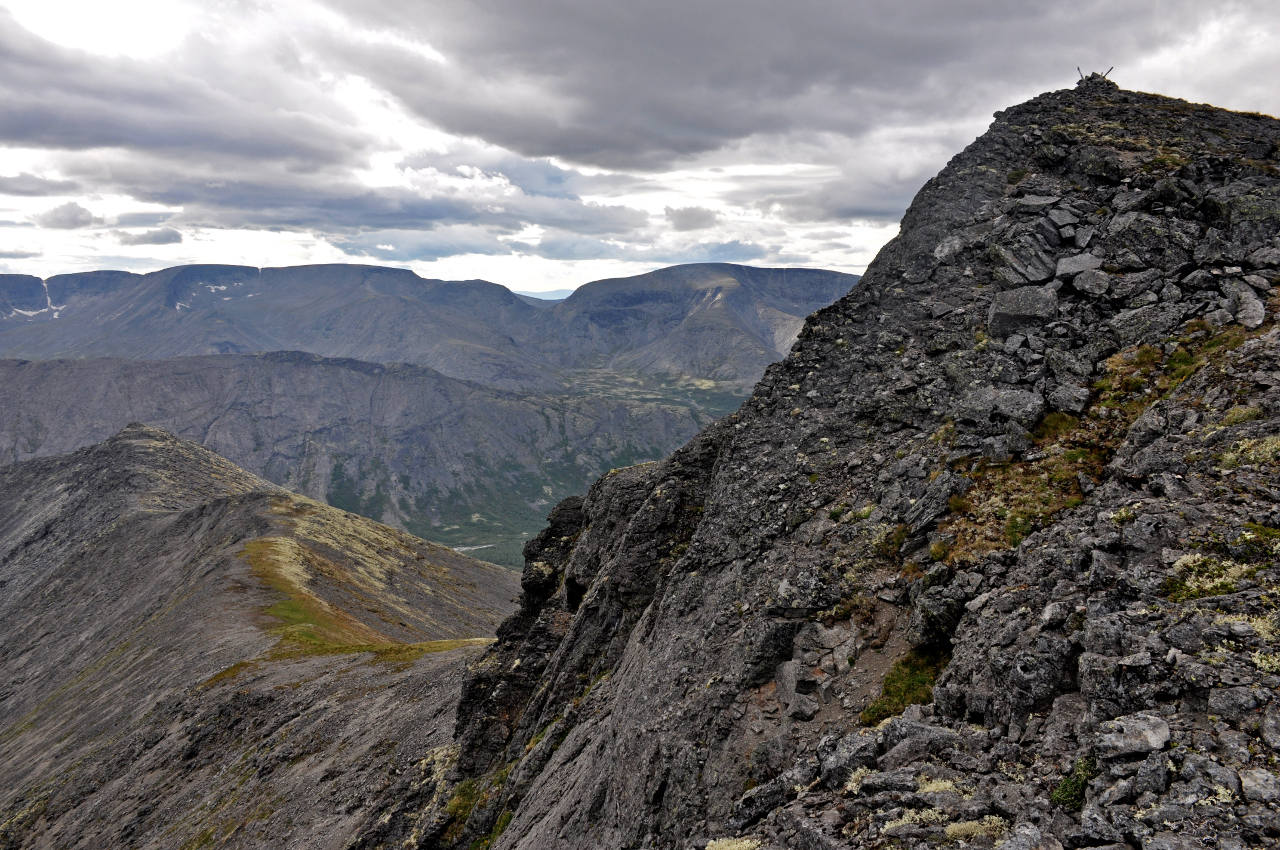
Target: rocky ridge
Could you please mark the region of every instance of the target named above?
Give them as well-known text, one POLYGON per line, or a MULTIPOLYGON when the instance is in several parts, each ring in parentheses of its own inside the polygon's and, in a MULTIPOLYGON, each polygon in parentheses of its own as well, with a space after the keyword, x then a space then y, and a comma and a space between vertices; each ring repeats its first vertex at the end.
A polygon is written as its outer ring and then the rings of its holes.
POLYGON ((1119 89, 1098 75, 1007 110, 918 194, 893 240, 849 296, 811 316, 790 356, 768 371, 748 402, 662 462, 616 471, 553 510, 548 528, 527 547, 520 608, 469 675, 458 712, 458 755, 446 790, 428 783, 403 798, 355 846, 767 848, 990 846, 1019 849, 1261 847, 1280 841, 1280 633, 1276 600, 1280 590, 1280 336, 1274 286, 1280 282, 1280 121, 1119 89))
POLYGON ((511 572, 282 490, 194 444, 136 424, 103 443, 68 455, 0 467, 0 810, 0 848, 279 846, 339 847, 365 830, 402 774, 429 768, 431 753, 444 756, 465 662, 486 644, 516 589, 511 572))

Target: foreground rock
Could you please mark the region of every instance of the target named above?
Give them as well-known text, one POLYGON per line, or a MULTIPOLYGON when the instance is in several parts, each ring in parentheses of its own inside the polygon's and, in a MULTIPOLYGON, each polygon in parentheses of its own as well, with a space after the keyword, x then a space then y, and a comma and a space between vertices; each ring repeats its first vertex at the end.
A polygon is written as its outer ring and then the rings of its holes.
POLYGON ((514 589, 509 572, 279 489, 197 446, 137 425, 96 447, 0 469, 0 847, 339 847, 365 830, 377 810, 403 795, 403 786, 432 787, 445 756, 463 667, 508 609, 514 589))
POLYGON ((893 240, 850 296, 811 317, 790 357, 769 371, 748 402, 665 461, 615 472, 553 511, 547 530, 528 548, 520 610, 499 629, 499 641, 473 668, 460 705, 453 793, 435 807, 418 798, 392 809, 359 846, 726 848, 1001 846, 1008 848, 1261 847, 1280 842, 1280 811, 1274 798, 1280 676, 1276 599, 1280 598, 1280 340, 1273 289, 1280 275, 1280 121, 1119 90, 1099 76, 1008 110, 919 193, 893 240))

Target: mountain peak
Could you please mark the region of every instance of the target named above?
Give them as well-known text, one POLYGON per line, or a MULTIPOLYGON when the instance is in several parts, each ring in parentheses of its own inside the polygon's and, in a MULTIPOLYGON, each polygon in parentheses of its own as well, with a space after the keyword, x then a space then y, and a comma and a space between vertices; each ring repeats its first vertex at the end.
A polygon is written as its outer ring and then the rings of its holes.
POLYGON ((1045 847, 1172 841, 1164 813, 1195 798, 1197 817, 1178 826, 1203 843, 1231 833, 1262 843, 1277 815, 1264 764, 1280 742, 1274 672, 1277 564, 1262 540, 1280 536, 1280 488, 1268 437, 1280 424, 1280 328, 1274 326, 1280 270, 1280 121, 1136 92, 1093 77, 1010 108, 919 192, 895 237, 848 296, 810 317, 789 357, 769 369, 750 400, 665 461, 612 474, 552 515, 550 528, 528 547, 522 606, 468 684, 459 713, 460 770, 477 784, 513 761, 515 782, 494 790, 483 807, 443 822, 454 835, 483 836, 505 809, 510 848, 677 842, 692 834, 740 839, 752 846, 922 846, 961 839, 1045 847), (1205 649, 1235 617, 1256 620, 1271 637, 1205 649), (1206 776, 1238 776, 1254 826, 1237 825, 1234 791, 1217 799, 1206 776))

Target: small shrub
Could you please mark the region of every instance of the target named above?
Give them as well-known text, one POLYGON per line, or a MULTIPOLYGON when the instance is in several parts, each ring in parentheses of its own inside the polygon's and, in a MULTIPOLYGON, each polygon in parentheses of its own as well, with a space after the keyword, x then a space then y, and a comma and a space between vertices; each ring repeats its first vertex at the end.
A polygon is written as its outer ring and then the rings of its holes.
POLYGON ((1259 407, 1253 406, 1235 406, 1226 412, 1222 420, 1222 424, 1226 426, 1231 426, 1247 422, 1256 420, 1262 417, 1263 413, 1259 407))
POLYGON ((754 838, 723 838, 710 841, 706 846, 706 850, 757 850, 761 847, 763 843, 760 839, 754 838))
POLYGON ((996 841, 1007 833, 1009 825, 1005 819, 995 815, 988 815, 981 820, 959 822, 948 825, 945 830, 945 837, 950 841, 967 841, 982 837, 986 837, 996 841))
POLYGON ((887 560, 896 561, 900 555, 900 550, 908 535, 909 527, 903 523, 891 528, 887 528, 878 538, 873 545, 876 553, 887 560))
POLYGON ((1062 779, 1050 794, 1050 801, 1062 808, 1074 811, 1083 809, 1088 782, 1098 774, 1098 766, 1095 758, 1087 757, 1076 760, 1070 773, 1062 779))
POLYGON ((1006 179, 1008 184, 1012 185, 1018 183, 1026 177, 1028 173, 1028 170, 1024 168, 1017 168, 1008 172, 1006 179))
POLYGON ((1133 506, 1122 506, 1110 515, 1111 521, 1117 524, 1122 525, 1133 522, 1137 516, 1137 512, 1133 506))
POLYGON ((1258 651, 1252 654, 1251 659, 1255 666, 1261 671, 1265 673, 1275 674, 1280 673, 1280 653, 1265 653, 1258 651))
POLYGON ((1033 525, 1031 519, 1019 512, 1010 512, 1005 524, 1005 537, 1010 546, 1017 546, 1028 535, 1033 531, 1033 525))
POLYGON ((945 652, 936 650, 916 649, 909 652, 897 661, 886 674, 882 686, 882 694, 860 713, 860 721, 866 725, 874 725, 885 719, 901 713, 907 706, 915 704, 926 704, 933 699, 933 686, 949 659, 945 652))
POLYGON ((1253 576, 1260 568, 1256 565, 1241 564, 1230 560, 1220 560, 1201 554, 1191 554, 1178 559, 1173 566, 1174 574, 1165 580, 1161 590, 1171 601, 1178 602, 1227 594, 1235 592, 1239 581, 1253 576))
POLYGON ((1044 416, 1033 433, 1038 440, 1056 440, 1077 428, 1080 424, 1077 418, 1069 414, 1058 412, 1052 412, 1044 416))

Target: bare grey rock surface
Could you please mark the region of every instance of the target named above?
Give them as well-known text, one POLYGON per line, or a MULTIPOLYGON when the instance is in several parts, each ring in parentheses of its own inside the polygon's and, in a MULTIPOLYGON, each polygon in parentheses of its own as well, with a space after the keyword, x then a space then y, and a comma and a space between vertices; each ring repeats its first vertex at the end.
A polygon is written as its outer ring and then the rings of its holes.
POLYGON ((99 445, 70 454, 0 468, 0 847, 339 847, 364 831, 391 788, 410 779, 433 782, 432 752, 445 753, 463 667, 510 607, 515 588, 511 572, 282 490, 192 443, 144 426, 132 426, 99 445))
POLYGON ((811 316, 790 356, 769 369, 749 401, 663 461, 614 472, 552 511, 548 527, 527 549, 520 608, 470 673, 459 708, 453 793, 441 804, 403 800, 357 846, 536 848, 1083 848, 1264 847, 1280 842, 1280 810, 1274 797, 1280 705, 1280 340, 1274 287, 1280 282, 1280 121, 1121 89, 1098 75, 1009 109, 920 191, 893 239, 849 296, 811 316))

